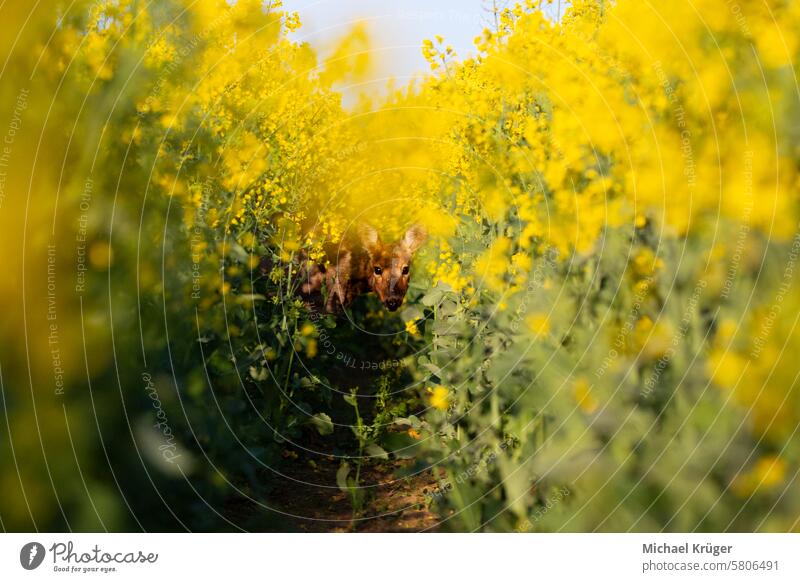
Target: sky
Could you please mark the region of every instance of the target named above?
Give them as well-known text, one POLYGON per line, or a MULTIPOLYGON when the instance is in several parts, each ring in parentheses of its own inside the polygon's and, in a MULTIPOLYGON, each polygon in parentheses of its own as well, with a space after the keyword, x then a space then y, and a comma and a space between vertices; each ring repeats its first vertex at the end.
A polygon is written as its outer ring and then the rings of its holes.
MULTIPOLYGON (((404 85, 416 75, 428 71, 428 66, 421 54, 422 41, 441 34, 462 59, 474 53, 474 39, 491 22, 491 0, 285 0, 284 9, 299 12, 303 25, 293 36, 296 40, 309 42, 323 57, 329 52, 336 39, 345 34, 354 22, 366 21, 371 34, 375 67, 367 81, 367 92, 380 91, 390 76, 396 79, 399 85, 404 85)), ((497 0, 500 5, 509 4, 501 0, 497 0)))

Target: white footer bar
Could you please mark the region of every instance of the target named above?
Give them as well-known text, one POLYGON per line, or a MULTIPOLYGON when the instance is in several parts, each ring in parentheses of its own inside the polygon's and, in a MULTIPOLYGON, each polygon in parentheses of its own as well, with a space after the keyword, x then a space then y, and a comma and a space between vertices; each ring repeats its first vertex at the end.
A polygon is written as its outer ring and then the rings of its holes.
POLYGON ((695 580, 728 582, 734 580, 800 581, 800 534, 356 534, 4 534, 0 536, 0 580, 163 580, 188 576, 226 575, 229 581, 256 574, 259 580, 320 580, 326 582, 441 580, 574 580, 586 575, 586 580, 695 580))

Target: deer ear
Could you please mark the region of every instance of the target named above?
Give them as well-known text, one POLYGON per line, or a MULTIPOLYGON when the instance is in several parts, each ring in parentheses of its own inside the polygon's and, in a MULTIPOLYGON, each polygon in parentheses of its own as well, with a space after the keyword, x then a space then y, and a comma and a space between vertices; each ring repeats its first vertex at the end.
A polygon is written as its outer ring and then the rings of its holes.
POLYGON ((406 232, 403 239, 403 244, 409 252, 413 253, 423 244, 427 237, 427 231, 421 224, 414 224, 406 232))
POLYGON ((380 244, 380 239, 377 231, 371 226, 365 223, 361 223, 357 228, 359 237, 365 249, 371 254, 380 244))

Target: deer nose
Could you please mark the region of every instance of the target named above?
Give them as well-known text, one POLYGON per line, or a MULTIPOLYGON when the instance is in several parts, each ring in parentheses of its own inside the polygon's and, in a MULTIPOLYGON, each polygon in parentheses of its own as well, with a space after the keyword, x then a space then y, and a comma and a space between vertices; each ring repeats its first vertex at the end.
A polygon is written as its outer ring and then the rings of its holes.
POLYGON ((386 307, 392 312, 397 310, 400 305, 400 301, 399 301, 395 299, 389 299, 386 303, 386 307))

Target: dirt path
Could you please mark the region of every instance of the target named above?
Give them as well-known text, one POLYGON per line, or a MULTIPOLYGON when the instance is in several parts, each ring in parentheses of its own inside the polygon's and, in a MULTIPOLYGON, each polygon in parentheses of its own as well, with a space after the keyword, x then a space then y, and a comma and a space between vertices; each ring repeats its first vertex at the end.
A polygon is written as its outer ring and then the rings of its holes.
MULTIPOLYGON (((274 508, 279 512, 271 512, 254 504, 232 499, 225 509, 232 521, 249 530, 267 531, 322 532, 407 532, 436 531, 439 517, 428 509, 426 494, 434 489, 435 479, 429 471, 405 477, 396 476, 414 462, 410 460, 365 460, 360 468, 359 485, 365 496, 361 509, 355 514, 348 494, 338 487, 336 476, 343 451, 353 451, 354 443, 349 431, 343 430, 324 438, 311 432, 303 436, 307 450, 287 448, 280 470, 284 477, 268 476, 275 481, 274 487, 262 502, 263 506, 274 508)), ((352 388, 361 387, 361 395, 374 394, 381 372, 355 369, 331 369, 328 378, 344 395, 352 388)), ((365 398, 359 401, 360 415, 366 424, 374 422, 373 400, 365 398)), ((338 402, 339 408, 330 413, 342 423, 353 422, 350 405, 338 402)), ((392 354, 382 354, 386 359, 392 354)))
POLYGON ((365 463, 361 468, 360 483, 366 493, 363 509, 354 516, 348 495, 336 486, 336 473, 340 463, 331 456, 311 463, 300 459, 288 469, 289 476, 298 482, 286 481, 275 493, 273 501, 285 511, 298 517, 287 518, 287 529, 308 532, 406 532, 431 531, 436 529, 438 519, 426 506, 426 492, 431 491, 435 481, 429 473, 403 478, 396 477, 394 473, 405 466, 406 461, 376 462, 365 463))
POLYGON ((440 519, 427 508, 426 493, 432 490, 435 481, 429 472, 398 478, 394 473, 408 466, 409 461, 388 461, 366 462, 362 466, 359 480, 366 494, 362 510, 354 515, 351 503, 346 493, 340 490, 336 483, 339 459, 316 456, 314 462, 301 458, 290 460, 282 469, 286 475, 263 503, 278 510, 283 514, 268 512, 254 504, 231 500, 224 510, 228 518, 248 530, 292 532, 409 532, 436 531, 440 519), (271 513, 267 527, 257 516, 271 513))

